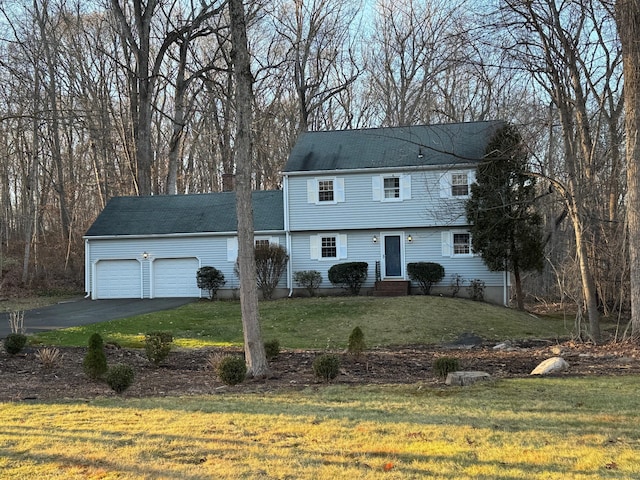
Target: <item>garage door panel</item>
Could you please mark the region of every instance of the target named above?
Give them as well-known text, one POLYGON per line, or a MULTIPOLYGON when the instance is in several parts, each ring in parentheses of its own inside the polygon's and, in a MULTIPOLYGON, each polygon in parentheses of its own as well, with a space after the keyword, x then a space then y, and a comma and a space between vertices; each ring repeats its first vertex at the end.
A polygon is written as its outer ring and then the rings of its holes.
POLYGON ((136 260, 102 260, 96 263, 96 298, 101 299, 132 298, 141 298, 141 268, 140 263, 136 260))
POLYGON ((201 291, 197 286, 197 282, 196 275, 199 268, 199 262, 197 258, 182 258, 178 259, 158 259, 153 262, 153 296, 157 298, 178 297, 187 297, 192 298, 201 296, 201 291))

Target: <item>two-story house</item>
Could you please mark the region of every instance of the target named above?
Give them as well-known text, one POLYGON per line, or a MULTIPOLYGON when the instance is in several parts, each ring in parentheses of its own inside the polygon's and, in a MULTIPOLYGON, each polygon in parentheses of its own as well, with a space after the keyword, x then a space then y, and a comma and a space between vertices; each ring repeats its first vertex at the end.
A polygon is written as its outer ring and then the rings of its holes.
MULTIPOLYGON (((363 287, 365 292, 372 292, 377 282, 408 282, 406 267, 409 262, 427 261, 442 264, 446 278, 434 289, 446 294, 454 278, 463 279, 466 285, 475 278, 485 283, 485 298, 496 303, 505 303, 508 283, 506 272, 489 272, 481 258, 473 253, 464 208, 478 163, 485 155, 487 144, 504 122, 493 121, 435 125, 302 133, 283 170, 283 191, 254 192, 254 216, 256 242, 274 242, 285 246, 290 256, 287 275, 280 282, 280 294, 296 294, 293 272, 305 270, 318 270, 324 279, 320 289, 332 289, 326 273, 336 263, 361 261, 369 264, 368 280, 363 287)), ((114 198, 86 234, 86 286, 92 298, 184 296, 203 296, 195 281, 195 272, 200 266, 213 265, 224 273, 227 283, 218 294, 233 293, 239 284, 234 272, 237 248, 234 192, 197 195, 114 198)))

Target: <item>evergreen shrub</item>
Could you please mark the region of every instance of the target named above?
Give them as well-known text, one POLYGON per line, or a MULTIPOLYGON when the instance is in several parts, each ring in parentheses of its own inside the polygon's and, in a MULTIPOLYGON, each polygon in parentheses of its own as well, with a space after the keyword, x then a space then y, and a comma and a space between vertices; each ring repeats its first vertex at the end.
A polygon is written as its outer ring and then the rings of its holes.
POLYGON ((353 295, 358 295, 362 285, 366 280, 368 275, 368 264, 365 262, 348 262, 334 265, 328 270, 328 278, 332 284, 341 286, 349 291, 353 295))
POLYGON ((94 380, 102 377, 108 370, 106 355, 104 351, 104 343, 102 337, 97 333, 93 333, 90 337, 88 343, 88 350, 83 360, 83 368, 86 375, 94 380))
POLYGON ((315 376, 323 381, 328 382, 338 376, 340 368, 340 361, 337 356, 329 354, 324 354, 315 358, 312 365, 315 376))
POLYGON ((446 274, 443 266, 437 263, 431 262, 416 262, 407 264, 407 272, 411 280, 412 280, 418 283, 424 295, 429 295, 432 286, 442 280, 446 274))
POLYGON ((4 347, 6 352, 12 355, 18 354, 25 347, 27 340, 27 336, 21 333, 10 333, 4 340, 4 347))
POLYGON ((242 357, 233 355, 235 356, 226 356, 219 361, 217 365, 217 374, 219 378, 224 384, 232 386, 241 383, 245 380, 247 370, 245 361, 242 357))
POLYGON ((117 364, 108 369, 105 380, 108 385, 117 393, 122 393, 130 387, 134 379, 134 372, 131 366, 123 364, 117 364))
POLYGON ((360 327, 356 326, 352 331, 349 337, 348 342, 348 352, 355 355, 360 355, 365 349, 366 351, 366 346, 364 338, 364 334, 360 327))
POLYGON ((169 354, 172 346, 173 338, 171 332, 155 331, 157 332, 150 332, 145 335, 145 352, 148 359, 156 366, 160 364, 169 354))

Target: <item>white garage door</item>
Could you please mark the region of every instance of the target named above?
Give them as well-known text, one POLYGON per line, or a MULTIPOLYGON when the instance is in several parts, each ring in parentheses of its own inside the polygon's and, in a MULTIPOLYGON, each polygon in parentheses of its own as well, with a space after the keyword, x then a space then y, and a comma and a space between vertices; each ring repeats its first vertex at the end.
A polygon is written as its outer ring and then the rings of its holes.
POLYGON ((96 298, 101 299, 130 298, 141 298, 141 264, 136 260, 101 260, 96 263, 96 277, 95 282, 96 298))
POLYGON ((179 259, 156 259, 153 263, 153 297, 157 298, 176 297, 200 297, 201 291, 197 286, 196 274, 199 267, 199 261, 195 258, 181 258, 179 259))

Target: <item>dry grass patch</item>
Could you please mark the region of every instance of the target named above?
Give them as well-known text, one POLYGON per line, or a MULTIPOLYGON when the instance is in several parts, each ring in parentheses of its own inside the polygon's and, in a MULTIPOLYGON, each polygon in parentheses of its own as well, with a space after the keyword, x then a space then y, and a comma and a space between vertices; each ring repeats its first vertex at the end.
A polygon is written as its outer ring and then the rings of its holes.
POLYGON ((640 477, 638 420, 640 416, 640 400, 636 393, 637 377, 614 378, 536 379, 502 381, 469 388, 429 388, 418 385, 398 387, 360 387, 330 386, 303 391, 266 394, 226 394, 213 397, 97 400, 89 403, 3 404, 0 410, 0 466, 3 478, 78 479, 139 478, 224 479, 326 479, 347 478, 370 479, 541 479, 624 479, 640 477))

